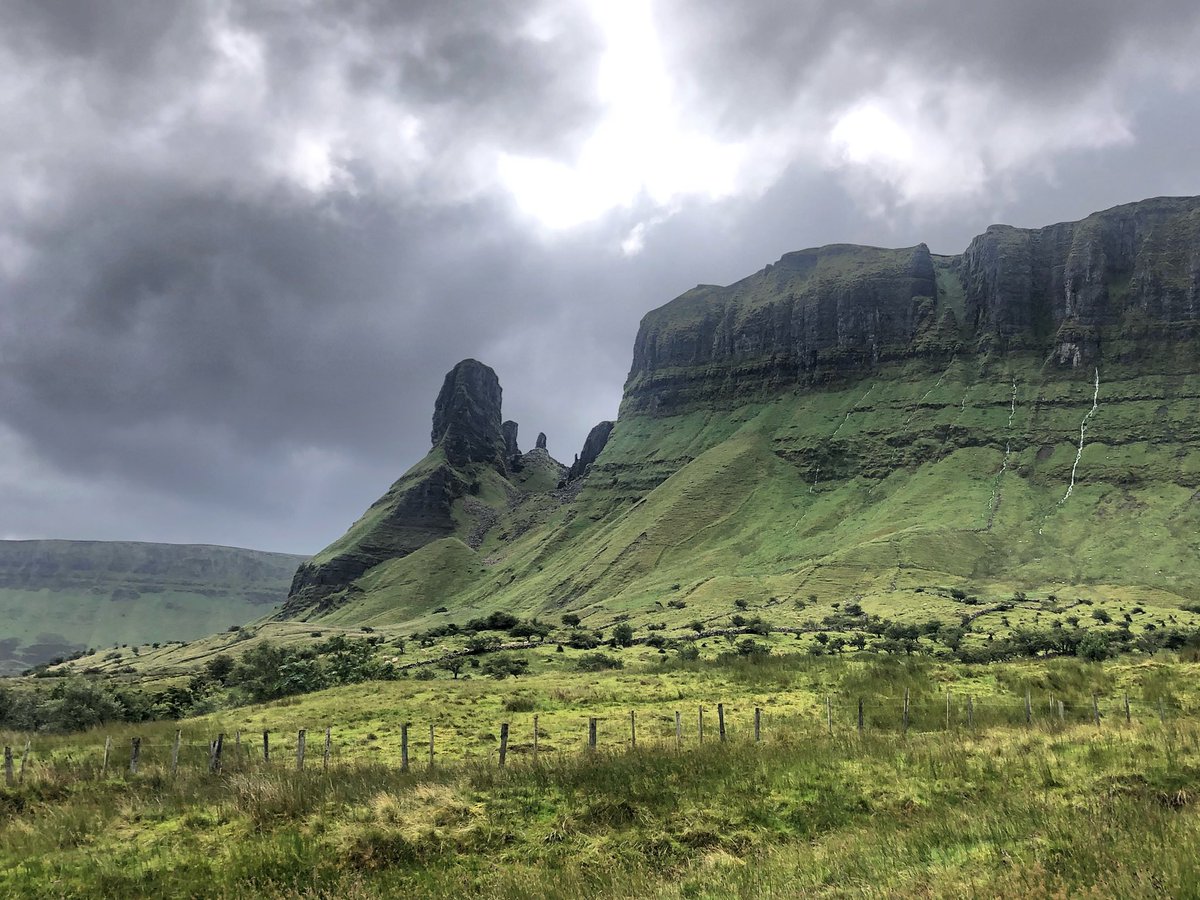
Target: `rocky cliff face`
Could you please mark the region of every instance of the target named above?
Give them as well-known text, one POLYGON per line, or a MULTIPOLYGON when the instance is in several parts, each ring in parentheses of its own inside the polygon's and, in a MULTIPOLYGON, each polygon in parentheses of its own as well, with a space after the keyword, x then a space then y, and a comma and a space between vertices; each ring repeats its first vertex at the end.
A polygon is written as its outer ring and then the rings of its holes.
POLYGON ((838 245, 786 254, 777 263, 728 287, 701 285, 643 318, 637 338, 622 412, 650 411, 659 415, 753 391, 772 390, 781 383, 818 379, 832 373, 866 369, 884 359, 908 354, 921 333, 937 328, 937 286, 933 259, 926 245, 900 250, 838 245))
POLYGON ((1200 310, 1200 198, 1162 198, 1113 208, 1078 221, 1029 230, 995 225, 973 240, 961 259, 968 323, 983 345, 1010 347, 1038 346, 1050 341, 1058 362, 1076 364, 1097 354, 1104 330, 1127 325, 1157 338, 1176 338, 1193 335, 1200 310))
POLYGON ((505 475, 509 458, 521 458, 515 453, 516 423, 506 430, 501 419, 501 388, 494 370, 474 359, 461 361, 447 374, 435 404, 431 437, 433 446, 429 455, 401 478, 339 540, 296 570, 283 614, 294 615, 313 607, 320 609, 369 570, 383 561, 408 555, 427 544, 455 533, 458 525, 453 512, 456 500, 478 490, 483 469, 505 475), (511 438, 514 456, 506 454, 506 438, 511 438))
MULTIPOLYGON (((451 466, 461 466, 473 463, 492 464, 502 471, 504 467, 506 438, 501 420, 501 404, 502 392, 497 376, 491 368, 473 359, 466 359, 457 364, 446 376, 435 404, 431 442, 434 447, 442 449, 451 466)), ((515 446, 515 422, 513 426, 513 442, 515 446)))
POLYGON ((461 361, 447 374, 434 406, 431 453, 406 473, 338 540, 296 570, 283 617, 324 613, 357 590, 355 582, 379 564, 404 557, 436 541, 454 536, 476 550, 500 520, 500 511, 519 509, 524 498, 554 489, 567 470, 545 451, 543 435, 536 449, 522 455, 517 443, 518 423, 501 419, 501 387, 494 370, 474 359, 461 361))
POLYGON ((664 415, 710 405, 732 405, 793 386, 867 374, 880 364, 910 356, 942 361, 964 349, 1035 350, 1061 365, 1078 365, 1096 357, 1104 340, 1144 341, 1126 353, 1151 353, 1154 342, 1190 340, 1200 334, 1200 198, 1160 198, 1122 206, 1075 221, 1032 230, 995 225, 973 240, 961 257, 933 257, 924 245, 901 251, 839 245, 787 254, 773 265, 728 287, 700 286, 646 316, 640 326, 622 412, 664 415))
POLYGON ((565 477, 566 482, 573 481, 584 476, 598 458, 606 445, 614 427, 615 423, 611 421, 603 421, 592 428, 587 437, 580 453, 575 458, 565 477))

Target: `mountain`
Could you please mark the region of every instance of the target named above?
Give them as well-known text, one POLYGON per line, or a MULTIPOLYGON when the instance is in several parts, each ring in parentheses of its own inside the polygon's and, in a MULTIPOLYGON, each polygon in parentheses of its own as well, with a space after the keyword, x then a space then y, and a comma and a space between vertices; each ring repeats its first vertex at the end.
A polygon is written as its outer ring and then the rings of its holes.
POLYGON ((942 615, 965 595, 1001 598, 1023 590, 1152 606, 1170 616, 1200 592, 1200 198, 1158 198, 1041 229, 992 226, 958 256, 936 255, 924 245, 896 250, 838 244, 792 253, 731 286, 700 285, 643 317, 618 419, 596 427, 573 467, 518 454, 501 418, 499 382, 488 367, 469 359, 450 372, 435 407, 432 449, 337 542, 299 569, 281 618, 426 627, 497 609, 554 619, 568 611, 601 628, 623 617, 675 633, 725 614, 738 598, 784 625, 811 596, 854 600, 870 612, 920 608, 942 615))
POLYGON ((36 540, 0 542, 0 674, 10 674, 80 650, 119 643, 138 644, 171 640, 187 640, 261 617, 285 599, 291 574, 304 557, 216 546, 117 542, 36 540))

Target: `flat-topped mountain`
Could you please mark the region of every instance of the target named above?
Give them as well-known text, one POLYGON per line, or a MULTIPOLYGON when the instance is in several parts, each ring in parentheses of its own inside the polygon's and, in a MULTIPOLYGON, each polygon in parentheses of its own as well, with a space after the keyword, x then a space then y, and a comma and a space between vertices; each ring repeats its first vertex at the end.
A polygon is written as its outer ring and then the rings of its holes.
POLYGON ((1091 592, 1173 608, 1198 594, 1200 559, 1200 198, 1164 198, 1132 204, 1041 230, 992 226, 957 257, 932 254, 924 244, 898 250, 838 245, 796 252, 731 286, 698 286, 643 318, 618 420, 597 427, 569 470, 539 449, 520 455, 515 424, 503 422, 496 373, 472 359, 453 368, 435 405, 432 449, 340 539, 299 570, 283 616, 428 627, 493 610, 546 618, 572 611, 594 627, 627 618, 681 633, 738 598, 788 611, 811 594, 833 594, 872 609, 924 602, 953 588, 1009 596, 1015 591, 1091 592))
POLYGON ((215 546, 96 541, 29 540, 0 542, 0 674, 9 674, 80 650, 120 643, 138 644, 170 640, 186 640, 262 617, 284 600, 291 575, 302 556, 215 546))

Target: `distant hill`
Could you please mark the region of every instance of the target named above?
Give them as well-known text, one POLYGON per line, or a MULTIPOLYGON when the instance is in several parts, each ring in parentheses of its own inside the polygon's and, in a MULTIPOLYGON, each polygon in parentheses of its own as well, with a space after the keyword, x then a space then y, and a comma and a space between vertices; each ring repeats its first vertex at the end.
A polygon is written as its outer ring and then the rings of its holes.
POLYGON ((306 557, 216 546, 118 542, 36 540, 32 541, 0 541, 0 674, 11 674, 77 650, 127 643, 132 645, 169 640, 187 640, 260 618, 285 599, 294 571, 306 557))

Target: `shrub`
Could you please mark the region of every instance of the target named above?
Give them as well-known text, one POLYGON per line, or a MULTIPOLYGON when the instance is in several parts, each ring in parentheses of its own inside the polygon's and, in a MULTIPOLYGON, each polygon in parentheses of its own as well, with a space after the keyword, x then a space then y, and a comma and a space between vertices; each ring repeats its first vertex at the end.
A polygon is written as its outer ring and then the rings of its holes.
POLYGON ((585 631, 581 631, 572 635, 568 642, 571 648, 589 650, 594 649, 600 645, 600 638, 596 634, 585 631))
POLYGON ((1089 631, 1078 644, 1077 656, 1093 661, 1102 661, 1111 656, 1110 641, 1107 635, 1096 631, 1089 631))
POLYGON ((465 627, 466 631, 507 631, 517 625, 520 621, 518 617, 502 611, 496 611, 483 618, 469 620, 465 627))
POLYGON ((510 676, 516 677, 525 673, 529 665, 529 660, 525 657, 506 653, 493 656, 481 664, 480 670, 484 674, 497 679, 503 679, 510 676))
POLYGON ((413 679, 423 681, 432 680, 436 678, 436 673, 430 668, 425 667, 417 669, 413 676, 413 679))
POLYGON ((624 663, 617 657, 601 652, 584 654, 576 662, 576 669, 585 672, 595 672, 607 670, 620 669, 624 667, 624 663))
POLYGON ((204 673, 211 680, 224 683, 228 677, 234 670, 236 665, 234 659, 230 656, 226 654, 221 654, 207 661, 204 667, 204 673))
POLYGON ((504 709, 511 712, 532 712, 536 707, 535 701, 532 698, 523 696, 514 696, 506 700, 504 704, 504 709))
POLYGON ((542 639, 546 637, 552 630, 550 626, 539 622, 536 618, 526 622, 521 622, 509 629, 510 636, 518 638, 533 638, 542 639))

